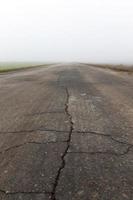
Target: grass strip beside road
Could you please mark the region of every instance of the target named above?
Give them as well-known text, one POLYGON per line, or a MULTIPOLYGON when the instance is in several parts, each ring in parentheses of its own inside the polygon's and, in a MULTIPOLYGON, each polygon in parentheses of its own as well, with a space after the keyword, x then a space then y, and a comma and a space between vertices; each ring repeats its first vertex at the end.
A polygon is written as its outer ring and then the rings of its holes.
POLYGON ((133 71, 133 66, 123 65, 118 65, 104 64, 88 64, 95 67, 97 67, 107 69, 113 70, 119 72, 126 72, 130 74, 131 73, 132 75, 133 71))
POLYGON ((23 62, 17 63, 18 62, 14 63, 10 63, 2 62, 4 63, 0 63, 0 73, 4 73, 9 72, 21 70, 34 68, 39 67, 43 67, 51 65, 52 64, 47 63, 49 64, 43 63, 45 64, 41 63, 21 63, 23 62))

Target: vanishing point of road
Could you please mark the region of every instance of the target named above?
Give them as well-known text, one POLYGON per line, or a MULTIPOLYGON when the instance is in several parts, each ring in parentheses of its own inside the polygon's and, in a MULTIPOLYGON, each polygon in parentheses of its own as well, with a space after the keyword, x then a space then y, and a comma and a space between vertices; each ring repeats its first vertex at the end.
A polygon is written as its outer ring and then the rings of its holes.
POLYGON ((99 200, 133 200, 133 80, 132 76, 125 73, 111 71, 98 68, 83 64, 60 64, 47 67, 40 67, 23 71, 0 74, 0 200, 99 200))

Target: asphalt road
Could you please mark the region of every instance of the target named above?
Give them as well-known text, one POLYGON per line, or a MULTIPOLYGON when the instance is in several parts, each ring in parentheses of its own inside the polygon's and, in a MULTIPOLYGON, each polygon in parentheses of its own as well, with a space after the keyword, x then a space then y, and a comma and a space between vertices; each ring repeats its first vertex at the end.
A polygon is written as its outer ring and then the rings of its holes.
POLYGON ((0 200, 98 200, 133 200, 133 76, 127 74, 96 68, 81 64, 62 64, 50 66, 46 68, 30 69, 30 70, 5 74, 0 76, 0 200))

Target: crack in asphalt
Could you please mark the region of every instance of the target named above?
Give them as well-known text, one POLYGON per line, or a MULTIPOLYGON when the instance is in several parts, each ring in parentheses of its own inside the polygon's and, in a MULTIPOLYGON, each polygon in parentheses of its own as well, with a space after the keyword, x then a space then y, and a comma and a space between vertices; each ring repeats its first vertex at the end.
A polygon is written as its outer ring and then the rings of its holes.
POLYGON ((73 152, 68 152, 68 154, 87 154, 91 155, 100 154, 104 154, 116 156, 118 157, 123 156, 129 153, 129 152, 133 147, 133 145, 129 146, 123 153, 117 153, 110 151, 93 151, 91 152, 87 151, 89 152, 85 151, 81 151, 77 152, 79 151, 76 152, 72 151, 73 152))
MULTIPOLYGON (((118 155, 122 155, 126 154, 125 152, 127 152, 128 153, 133 146, 133 145, 128 143, 119 141, 111 137, 111 135, 107 135, 91 132, 85 132, 89 134, 101 135, 106 137, 110 137, 109 138, 117 143, 121 144, 128 145, 127 150, 123 153, 121 154, 114 153, 109 151, 101 152, 102 151, 98 152, 100 151, 96 152, 82 152, 84 151, 80 152, 76 152, 72 151, 73 152, 67 152, 70 153, 86 153, 93 154, 97 153, 110 154, 118 155)), ((0 154, 2 154, 12 149, 21 147, 25 145, 32 144, 40 145, 43 144, 51 144, 64 143, 68 143, 68 140, 63 140, 61 141, 55 141, 39 142, 34 142, 36 141, 29 142, 25 142, 21 144, 12 146, 8 148, 3 150, 4 151, 0 151, 0 154)), ((69 145, 70 147, 70 144, 69 145)))
MULTIPOLYGON (((125 145, 133 145, 133 144, 115 139, 111 134, 104 134, 105 133, 95 132, 95 131, 76 131, 75 133, 77 132, 77 133, 83 133, 83 134, 92 134, 92 135, 103 136, 103 137, 107 137, 110 138, 112 140, 118 143, 120 143, 120 144, 125 144, 125 145)), ((74 133, 74 132, 73 132, 74 133)))
MULTIPOLYGON (((92 134, 93 135, 101 136, 110 138, 110 139, 119 144, 128 145, 127 149, 127 151, 129 147, 129 151, 126 152, 128 153, 133 146, 133 144, 126 142, 120 141, 114 138, 110 135, 108 133, 108 135, 103 133, 91 131, 71 131, 74 133, 92 134)), ((14 148, 18 148, 25 145, 32 144, 37 144, 39 145, 44 144, 48 144, 63 143, 68 143, 68 139, 66 140, 62 140, 61 142, 61 140, 45 142, 34 142, 36 141, 31 142, 27 142, 17 145, 10 147, 2 151, 0 151, 0 154, 2 154, 14 148)), ((97 153, 110 154, 114 154, 115 156, 115 153, 107 151, 106 152, 78 152, 80 153, 90 153, 94 154, 97 153)), ((116 155, 123 155, 126 153, 118 154, 116 152, 116 155)), ((77 152, 73 152, 74 151, 70 152, 67 153, 79 153, 77 152)), ((32 131, 28 131, 31 133, 32 132, 35 132, 31 130, 32 131)), ((39 130, 38 128, 38 130, 43 132, 43 130, 39 130)), ((12 133, 18 133, 17 131, 15 132, 12 133)), ((68 131, 70 138, 70 130, 69 133, 68 131)), ((62 131, 66 133, 68 132, 66 132, 66 131, 62 131)), ((20 132, 23 133, 24 133, 24 131, 20 132)), ((68 111, 68 107, 66 107, 67 109, 68 111)), ((7 133, 10 134, 11 132, 7 133)), ((55 132, 57 131, 55 130, 54 130, 55 132)), ((70 114, 69 117, 71 116, 70 114)), ((59 132, 58 130, 57 132, 59 132)), ((72 120, 72 117, 71 118, 72 120)), ((27 134, 27 131, 26 132, 27 134)), ((69 145, 70 147, 70 144, 69 145)))
POLYGON ((59 181, 62 170, 65 168, 65 158, 68 152, 69 146, 70 148, 70 143, 72 135, 72 133, 74 129, 73 125, 74 125, 71 114, 70 115, 69 108, 69 100, 70 96, 69 93, 68 88, 65 88, 66 94, 66 99, 65 108, 65 112, 69 119, 70 127, 69 134, 67 142, 67 146, 62 156, 61 157, 62 162, 60 167, 57 173, 57 175, 55 179, 55 182, 53 187, 51 199, 54 200, 56 200, 56 191, 59 181))
POLYGON ((38 131, 44 132, 45 131, 50 132, 63 133, 69 133, 69 131, 58 130, 52 129, 38 128, 36 129, 25 130, 13 131, 0 131, 0 134, 13 134, 20 133, 21 134, 26 133, 30 133, 38 131))
MULTIPOLYGON (((47 131, 48 132, 63 133, 69 133, 69 131, 58 130, 52 129, 38 128, 36 129, 27 130, 13 131, 9 131, 9 132, 7 131, 3 132, 5 131, 0 132, 0 134, 12 134, 21 133, 19 134, 28 133, 26 134, 38 131, 42 132, 40 133, 43 134, 43 132, 47 131)), ((98 135, 99 137, 99 135, 105 137, 103 136, 108 137, 112 140, 118 143, 123 144, 129 145, 133 145, 133 144, 127 142, 121 141, 117 139, 114 138, 114 136, 113 138, 111 134, 107 134, 99 132, 91 131, 73 131, 73 133, 90 134, 98 135)))
MULTIPOLYGON (((50 129, 41 128, 37 128, 37 129, 26 130, 14 131, 0 131, 0 134, 12 134, 21 133, 19 134, 28 133, 26 134, 38 131, 42 132, 43 135, 43 132, 47 131, 48 132, 63 133, 69 133, 69 131, 60 130, 50 129)), ((98 135, 99 137, 99 135, 102 136, 108 137, 112 140, 118 143, 130 145, 133 145, 133 144, 127 142, 121 141, 117 139, 114 138, 111 134, 107 134, 99 132, 91 131, 73 131, 73 133, 90 134, 98 135)))
POLYGON ((47 142, 27 142, 17 145, 12 146, 3 150, 4 151, 0 151, 0 154, 4 154, 4 153, 16 148, 22 147, 22 146, 30 144, 39 145, 48 144, 52 144, 63 143, 67 143, 67 140, 63 140, 65 141, 57 141, 53 142, 55 141, 47 142))

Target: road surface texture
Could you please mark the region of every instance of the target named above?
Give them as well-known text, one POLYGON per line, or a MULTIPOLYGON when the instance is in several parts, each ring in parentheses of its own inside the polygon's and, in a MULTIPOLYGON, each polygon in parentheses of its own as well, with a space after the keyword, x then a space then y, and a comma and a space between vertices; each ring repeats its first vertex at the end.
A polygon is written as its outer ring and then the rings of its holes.
POLYGON ((97 200, 133 200, 133 82, 132 75, 96 68, 82 64, 61 64, 47 67, 28 70, 0 75, 0 200, 97 200))

